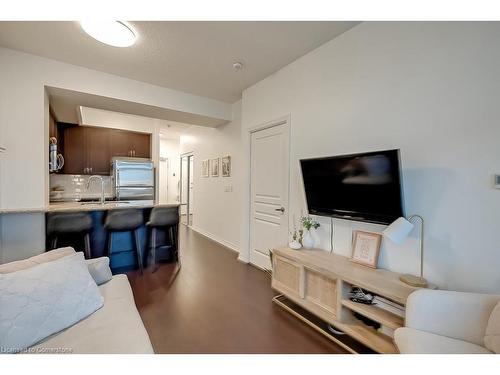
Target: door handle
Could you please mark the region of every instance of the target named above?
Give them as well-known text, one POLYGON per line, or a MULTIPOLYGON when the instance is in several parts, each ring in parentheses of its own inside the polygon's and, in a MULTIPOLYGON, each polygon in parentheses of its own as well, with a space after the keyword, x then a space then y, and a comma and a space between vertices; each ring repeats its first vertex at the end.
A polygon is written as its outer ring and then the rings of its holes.
POLYGON ((275 211, 281 211, 283 214, 285 212, 285 208, 283 207, 275 209, 275 211))

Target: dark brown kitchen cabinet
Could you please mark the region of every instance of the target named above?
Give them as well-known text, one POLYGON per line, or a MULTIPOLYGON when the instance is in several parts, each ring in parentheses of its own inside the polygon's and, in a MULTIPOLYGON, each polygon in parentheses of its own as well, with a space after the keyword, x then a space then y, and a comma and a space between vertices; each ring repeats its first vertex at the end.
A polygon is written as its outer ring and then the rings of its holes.
POLYGON ((119 130, 114 130, 113 133, 111 147, 111 155, 119 157, 131 157, 132 144, 130 140, 131 136, 130 137, 130 132, 119 130))
POLYGON ((113 156, 133 157, 151 158, 150 143, 150 135, 148 134, 119 130, 113 130, 112 143, 111 147, 113 156))
POLYGON ((63 132, 64 144, 64 151, 65 165, 63 169, 63 173, 68 174, 86 174, 109 175, 111 159, 115 156, 130 157, 138 157, 151 158, 151 138, 150 134, 138 133, 128 131, 97 127, 77 126, 65 127, 63 132))
POLYGON ((87 165, 86 160, 85 129, 85 128, 78 126, 73 127, 68 127, 64 129, 62 134, 64 138, 64 142, 65 146, 63 155, 65 160, 63 170, 63 174, 84 174, 87 165))
POLYGON ((132 133, 130 136, 132 143, 132 157, 150 158, 150 135, 142 133, 132 133))
POLYGON ((94 128, 90 127, 86 129, 86 140, 87 166, 91 170, 87 173, 101 175, 108 175, 110 171, 110 163, 111 157, 110 150, 111 130, 104 128, 94 128))

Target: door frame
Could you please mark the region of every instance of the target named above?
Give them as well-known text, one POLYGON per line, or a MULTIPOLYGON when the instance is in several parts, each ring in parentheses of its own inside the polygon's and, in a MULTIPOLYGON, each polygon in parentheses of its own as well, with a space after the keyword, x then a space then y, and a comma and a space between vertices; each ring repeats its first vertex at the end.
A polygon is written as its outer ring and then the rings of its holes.
MULTIPOLYGON (((247 136, 249 140, 248 145, 248 159, 249 173, 248 171, 249 179, 249 186, 247 198, 248 208, 248 213, 247 217, 249 221, 247 229, 248 231, 248 235, 246 243, 246 263, 249 263, 256 267, 261 268, 250 262, 253 224, 252 215, 252 135, 257 132, 278 126, 286 125, 288 129, 288 162, 286 174, 287 188, 287 193, 288 195, 285 209, 287 213, 288 219, 286 224, 287 226, 287 233, 289 233, 290 225, 290 218, 289 214, 291 186, 290 185, 290 166, 291 144, 291 115, 289 114, 258 125, 248 129, 247 136)), ((240 255, 239 260, 244 261, 240 255)))
MULTIPOLYGON (((171 165, 170 164, 171 161, 169 157, 159 157, 159 165, 161 169, 161 167, 163 162, 165 162, 165 168, 166 170, 165 175, 166 179, 165 183, 166 189, 166 203, 168 203, 168 195, 170 187, 169 184, 168 179, 169 181, 170 169, 171 165)), ((160 171, 157 172, 159 172, 159 176, 158 181, 160 181, 160 171)), ((157 195, 160 196, 160 194, 157 195)))
MULTIPOLYGON (((186 226, 191 228, 189 217, 191 208, 189 203, 191 198, 190 195, 190 182, 191 182, 189 178, 190 174, 191 163, 189 162, 189 158, 192 157, 194 158, 194 151, 184 153, 180 154, 179 163, 180 163, 179 174, 180 189, 179 190, 179 209, 180 213, 182 212, 180 208, 182 205, 183 196, 182 195, 182 180, 183 176, 182 169, 182 161, 183 157, 188 157, 187 173, 188 177, 187 196, 187 200, 186 207, 187 205, 186 216, 186 226)), ((182 222, 181 220, 181 224, 183 224, 182 222)), ((193 176, 194 178, 194 171, 193 176)), ((193 183, 194 185, 194 180, 193 183)), ((194 218, 194 213, 193 216, 194 218)))

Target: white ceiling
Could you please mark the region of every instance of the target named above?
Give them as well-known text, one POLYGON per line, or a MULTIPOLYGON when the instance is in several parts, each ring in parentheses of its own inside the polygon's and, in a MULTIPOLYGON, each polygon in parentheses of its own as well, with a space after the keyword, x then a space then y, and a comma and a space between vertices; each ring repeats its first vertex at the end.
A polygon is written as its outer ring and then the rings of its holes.
POLYGON ((0 45, 57 60, 154 84, 232 103, 241 98, 241 91, 259 81, 308 52, 355 26, 358 22, 169 22, 130 22, 139 34, 138 42, 130 48, 118 48, 105 45, 86 35, 77 22, 17 22, 0 22, 0 45), (231 66, 237 60, 244 64, 244 70, 237 71, 231 66))

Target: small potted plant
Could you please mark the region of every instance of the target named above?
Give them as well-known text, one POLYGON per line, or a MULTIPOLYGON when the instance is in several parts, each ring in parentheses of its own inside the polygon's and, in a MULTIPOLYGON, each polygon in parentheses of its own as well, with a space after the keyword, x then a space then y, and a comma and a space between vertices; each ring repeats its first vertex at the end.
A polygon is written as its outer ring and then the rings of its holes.
POLYGON ((302 225, 305 230, 302 241, 302 245, 307 249, 311 249, 314 245, 314 239, 312 235, 311 230, 314 230, 321 226, 320 225, 318 221, 313 220, 310 216, 305 216, 300 219, 302 220, 301 221, 302 225))

